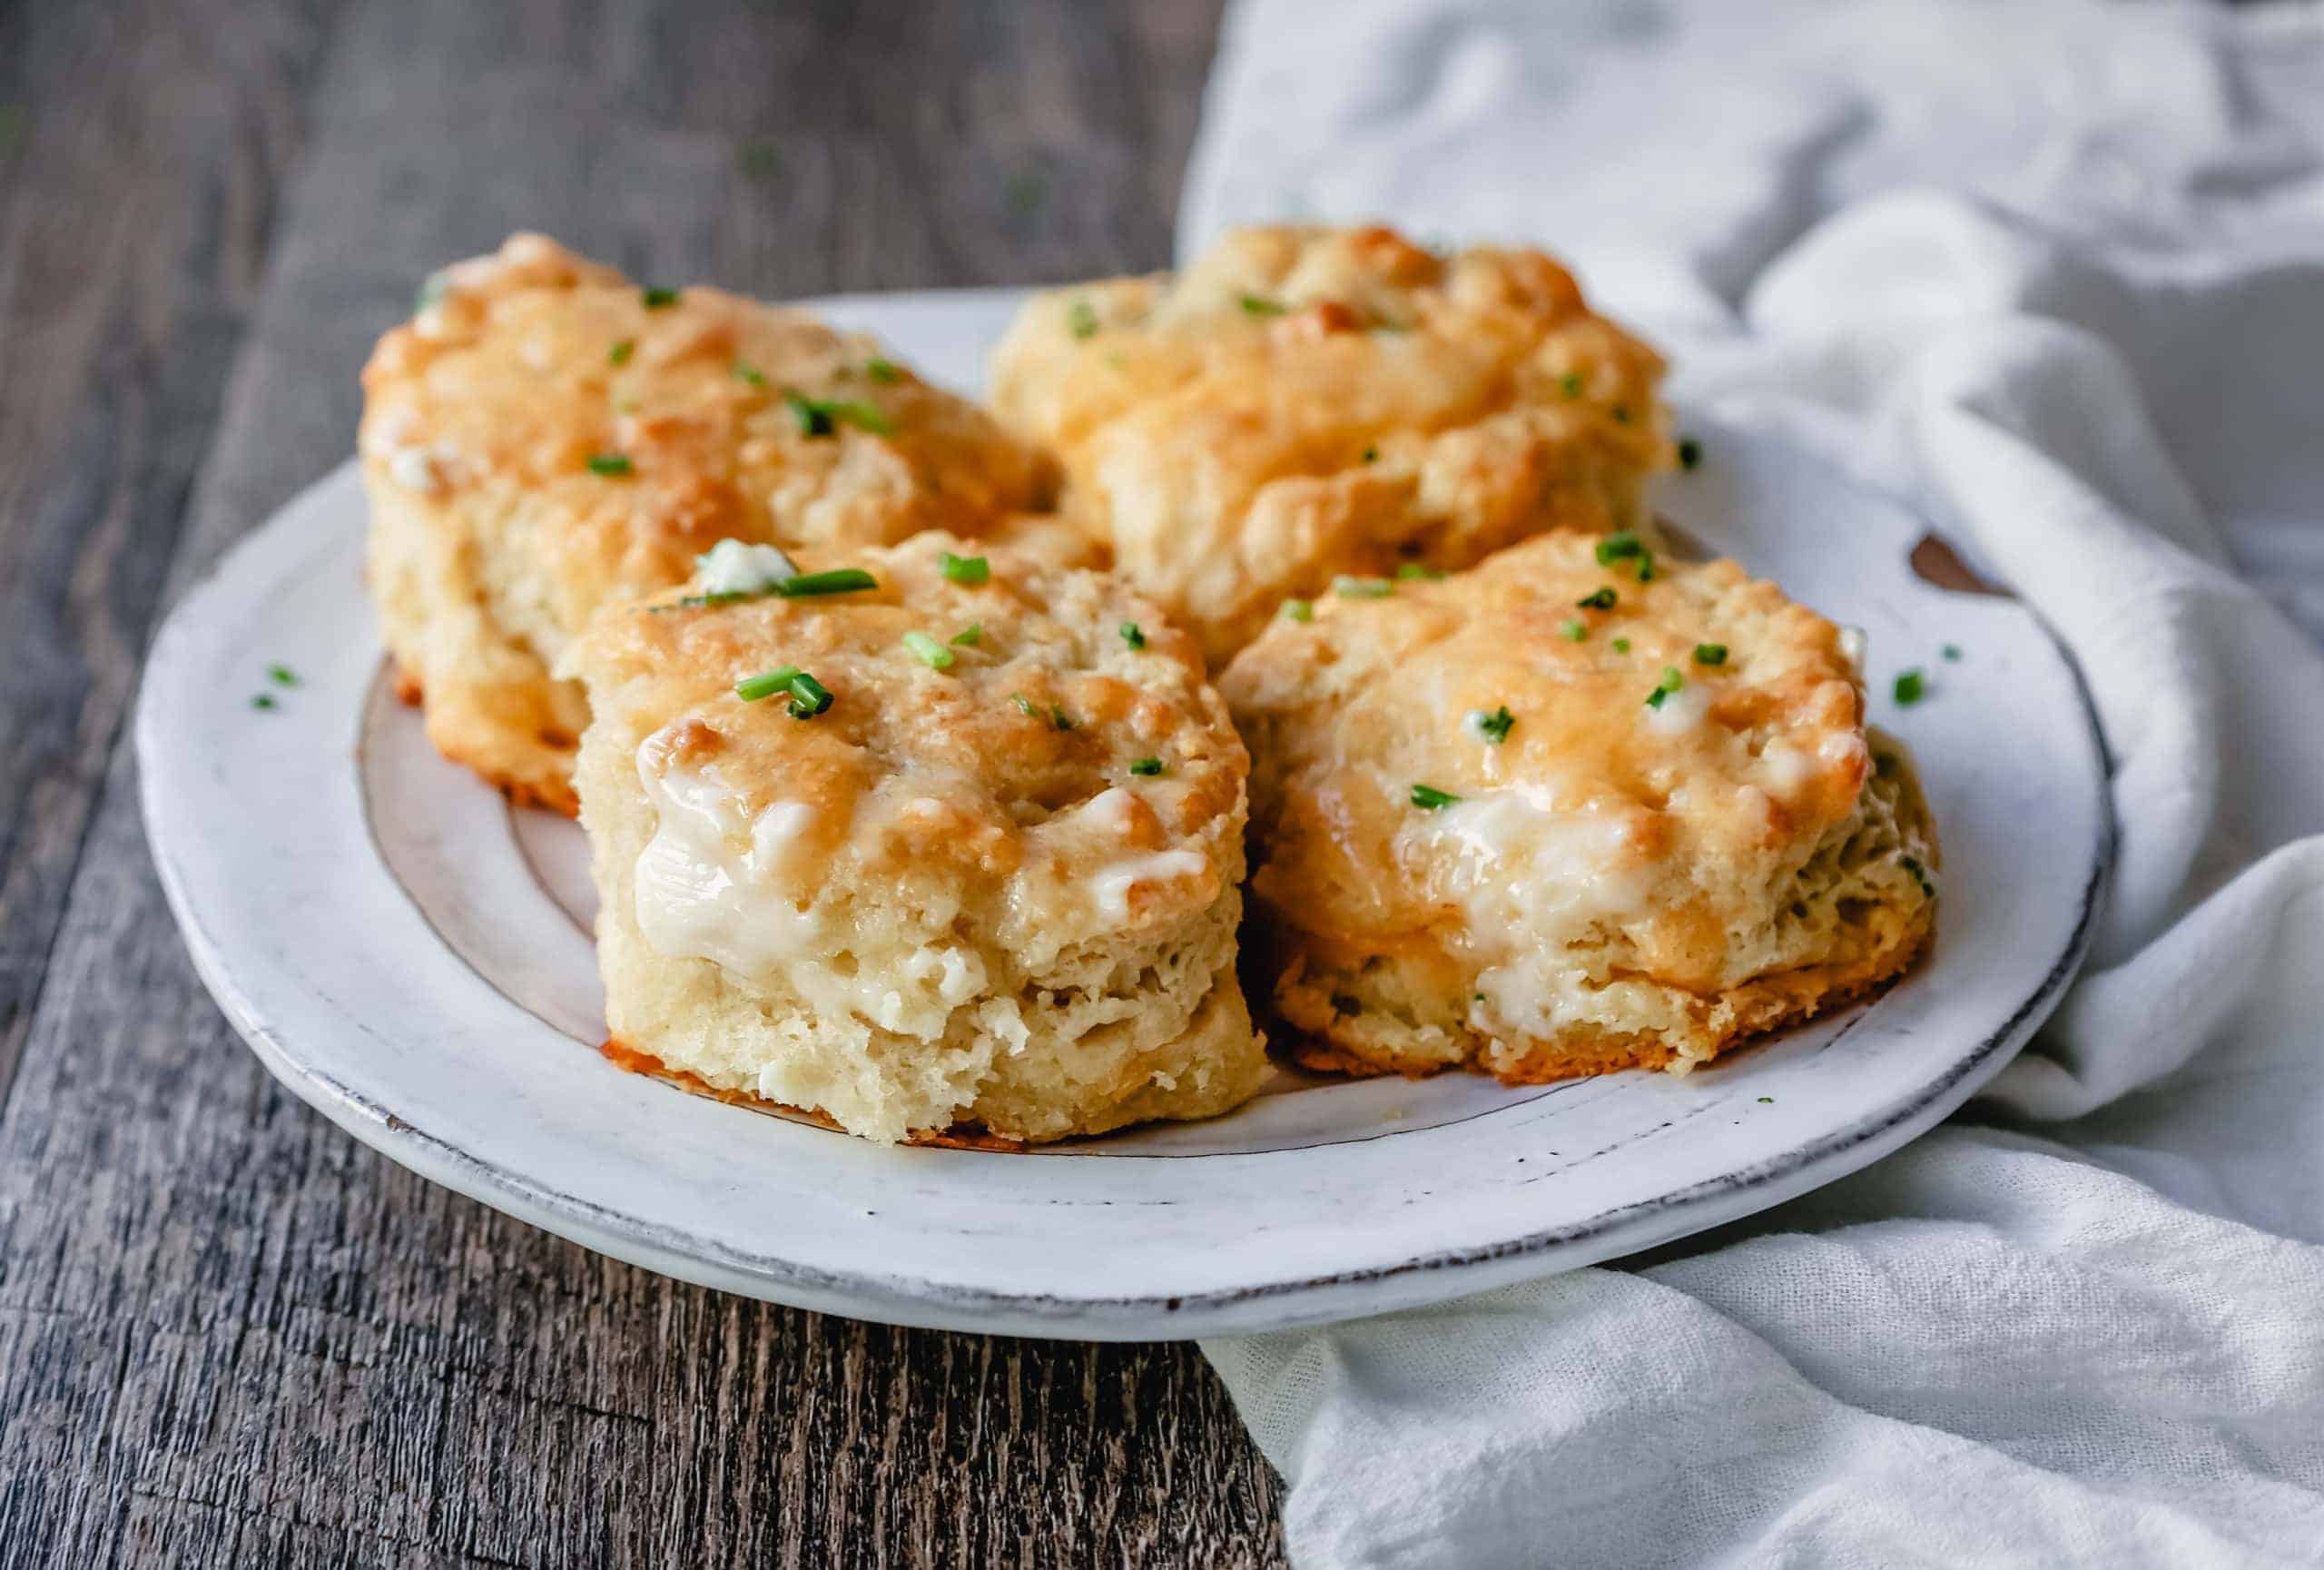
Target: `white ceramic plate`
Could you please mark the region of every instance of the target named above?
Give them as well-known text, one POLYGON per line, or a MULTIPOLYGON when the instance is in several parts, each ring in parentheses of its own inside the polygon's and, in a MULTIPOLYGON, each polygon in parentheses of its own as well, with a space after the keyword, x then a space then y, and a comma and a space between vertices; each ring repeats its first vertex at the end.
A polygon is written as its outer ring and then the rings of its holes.
MULTIPOLYGON (((1740 1217, 1857 1169, 1930 1127, 2000 1067, 2045 1015, 2080 958, 2112 847, 2102 753, 2074 672, 2052 639, 2014 602, 1927 588, 1905 565, 1919 526, 1782 444, 1690 420, 1709 457, 1658 499, 1680 526, 1870 637, 1874 716, 1915 744, 1946 846, 1940 933, 1932 959, 1886 996, 1685 1078, 1641 1072, 1513 1091, 1467 1077, 1338 1083, 1285 1073, 1252 1106, 1210 1123, 1155 1128, 1026 1155, 872 1145, 805 1123, 692 1096, 606 1062, 587 924, 592 900, 578 829, 504 802, 427 747, 418 716, 393 701, 359 574, 366 508, 352 465, 327 478, 249 538, 173 612, 155 646, 136 720, 146 824, 169 898, 208 988, 273 1073, 344 1128, 428 1177, 598 1250, 690 1280, 809 1308, 915 1325, 1089 1338, 1153 1338, 1250 1329, 1385 1311, 1620 1255, 1740 1217), (1929 697, 1900 715, 1888 701, 1889 676, 1907 664, 1929 670, 1929 697), (296 671, 297 688, 269 687, 271 664, 296 671)), ((935 376, 970 386, 1018 296, 987 291, 826 301, 831 315, 886 335, 935 376)))

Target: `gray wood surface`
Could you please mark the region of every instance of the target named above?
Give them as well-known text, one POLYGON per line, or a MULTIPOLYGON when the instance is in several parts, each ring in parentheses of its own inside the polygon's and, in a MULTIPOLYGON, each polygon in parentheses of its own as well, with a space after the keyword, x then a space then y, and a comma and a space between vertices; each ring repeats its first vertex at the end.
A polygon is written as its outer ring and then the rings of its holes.
POLYGON ((1253 1565, 1280 1563, 1274 1479, 1191 1348, 1089 1348, 891 1330, 724 1298, 605 1260, 420 1181, 344 1137, 272 1083, 206 1001, 169 921, 142 841, 123 721, 156 613, 240 535, 350 449, 362 354, 430 267, 535 226, 658 280, 705 280, 766 293, 1045 280, 1159 264, 1216 25, 1215 2, 635 6, 598 0, 96 0, 0 6, 0 1565, 1253 1565))

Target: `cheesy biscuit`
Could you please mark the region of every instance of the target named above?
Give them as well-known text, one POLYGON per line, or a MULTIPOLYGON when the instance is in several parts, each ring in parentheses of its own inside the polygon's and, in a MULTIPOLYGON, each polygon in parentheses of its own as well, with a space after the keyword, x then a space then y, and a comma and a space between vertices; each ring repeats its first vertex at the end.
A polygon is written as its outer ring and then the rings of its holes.
POLYGON ((430 740, 518 798, 571 812, 570 766, 586 713, 578 688, 548 675, 562 648, 601 607, 684 583, 702 550, 726 538, 823 548, 893 541, 929 527, 987 533, 1014 511, 1045 506, 1054 480, 1046 461, 965 401, 924 383, 869 338, 836 332, 811 316, 705 288, 644 289, 540 236, 517 234, 498 252, 439 273, 414 319, 384 335, 366 368, 359 449, 372 511, 369 578, 406 697, 425 701, 430 740))
POLYGON ((1866 991, 1902 972, 1931 936, 1935 836, 1902 748, 1866 736, 1860 686, 1838 628, 1728 562, 1664 564, 1635 538, 1554 535, 1505 551, 1449 580, 1398 583, 1385 597, 1318 599, 1311 621, 1279 620, 1237 657, 1220 683, 1253 755, 1254 894, 1275 1009, 1306 1037, 1300 1056, 1315 1066, 1412 1073, 1469 1066, 1522 1083, 1637 1064, 1689 1069, 1738 1042, 1866 991))
POLYGON ((1455 569, 1538 531, 1641 528, 1641 482, 1672 453, 1655 388, 1664 367, 1654 351, 1590 310, 1570 273, 1539 251, 1476 249, 1438 256, 1385 229, 1264 228, 1231 234, 1180 275, 1118 279, 1048 291, 1028 303, 994 356, 992 402, 1006 421, 1058 453, 1068 472, 1067 511, 1114 551, 1118 570, 1196 630, 1216 667, 1259 630, 1285 598, 1319 594, 1336 575, 1384 576, 1405 563, 1455 569))
POLYGON ((844 566, 800 576, 767 548, 721 547, 722 555, 758 559, 767 586, 758 592, 693 590, 602 617, 560 667, 586 683, 593 713, 576 775, 602 905, 597 939, 610 1025, 618 1044, 710 1085, 822 1112, 852 1133, 888 1142, 971 1125, 1009 1140, 1036 1141, 1228 1110, 1255 1091, 1265 1064, 1236 974, 1248 760, 1189 637, 1105 575, 1054 568, 1034 555, 931 534, 891 548, 810 558, 844 566))

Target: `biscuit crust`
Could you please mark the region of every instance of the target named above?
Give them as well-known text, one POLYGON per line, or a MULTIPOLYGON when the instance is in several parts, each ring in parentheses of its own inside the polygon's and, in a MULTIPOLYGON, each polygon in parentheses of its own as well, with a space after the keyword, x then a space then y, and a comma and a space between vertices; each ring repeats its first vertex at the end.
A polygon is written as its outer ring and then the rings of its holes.
POLYGON ((1256 1091, 1265 1062, 1235 973, 1249 760, 1189 637, 1109 577, 1051 567, 1044 556, 938 535, 800 565, 866 568, 877 588, 828 597, 689 606, 674 595, 602 617, 560 667, 586 683, 594 712, 577 776, 602 902, 598 948, 615 1038, 711 1086, 822 1112, 852 1132, 884 1140, 927 1137, 964 1123, 1024 1143, 1227 1110, 1256 1091), (783 667, 809 672, 832 701, 800 718, 783 695, 746 700, 736 684, 783 667), (953 581, 941 566, 944 552, 984 557, 982 582, 953 581))
POLYGON ((1444 257, 1419 248, 1390 230, 1282 227, 1236 232, 1180 274, 1109 280, 1049 291, 1030 301, 995 354, 993 405, 1009 423, 1058 452, 1068 474, 1066 511, 1113 551, 1119 570, 1194 628, 1216 667, 1257 633, 1285 597, 1316 595, 1338 574, 1379 575, 1409 561, 1457 569, 1533 533, 1560 528, 1598 532, 1640 527, 1643 476, 1669 463, 1673 451, 1655 389, 1664 366, 1653 350, 1590 311, 1567 270, 1539 251, 1472 249, 1444 257))
POLYGON ((559 653, 600 608, 684 582, 698 554, 724 538, 819 548, 891 542, 930 527, 984 534, 1017 512, 1047 507, 1056 480, 1049 462, 967 402, 925 383, 867 337, 836 332, 811 316, 705 288, 649 291, 540 236, 517 234, 494 254, 446 269, 416 317, 382 337, 362 375, 367 404, 359 442, 373 515, 368 570, 388 646, 405 683, 424 692, 430 740, 511 794, 570 814, 573 755, 588 714, 578 688, 549 674, 559 653), (788 400, 790 392, 841 407, 820 417, 788 400))
POLYGON ((1318 600, 1312 623, 1277 622, 1239 656, 1220 681, 1254 757, 1255 961, 1306 1063, 1353 1071, 1422 1073, 1468 1066, 1522 1083, 1635 1064, 1688 1069, 1745 1040, 1874 989, 1908 967, 1934 930, 1935 835, 1904 749, 1864 730, 1861 690, 1838 628, 1727 561, 1689 566, 1630 556, 1601 562, 1592 539, 1549 535, 1442 582, 1403 582, 1388 598, 1318 600))

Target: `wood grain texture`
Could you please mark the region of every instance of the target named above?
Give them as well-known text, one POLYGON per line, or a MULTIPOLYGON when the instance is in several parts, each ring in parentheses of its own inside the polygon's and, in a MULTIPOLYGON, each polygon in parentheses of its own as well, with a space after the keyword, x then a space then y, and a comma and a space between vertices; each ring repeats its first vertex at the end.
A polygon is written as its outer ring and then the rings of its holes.
POLYGON ((664 10, 580 0, 105 0, 0 12, 0 1565, 1262 1565, 1280 1563, 1274 1479, 1191 1348, 1061 1345, 891 1330, 721 1297, 598 1258, 419 1180, 343 1136, 271 1082, 206 1001, 165 912, 139 829, 122 720, 155 613, 241 534, 350 449, 362 353, 429 268, 530 225, 659 280, 703 279, 764 293, 1046 280, 1159 264, 1216 21, 1212 0, 1179 5, 697 5, 664 10))

